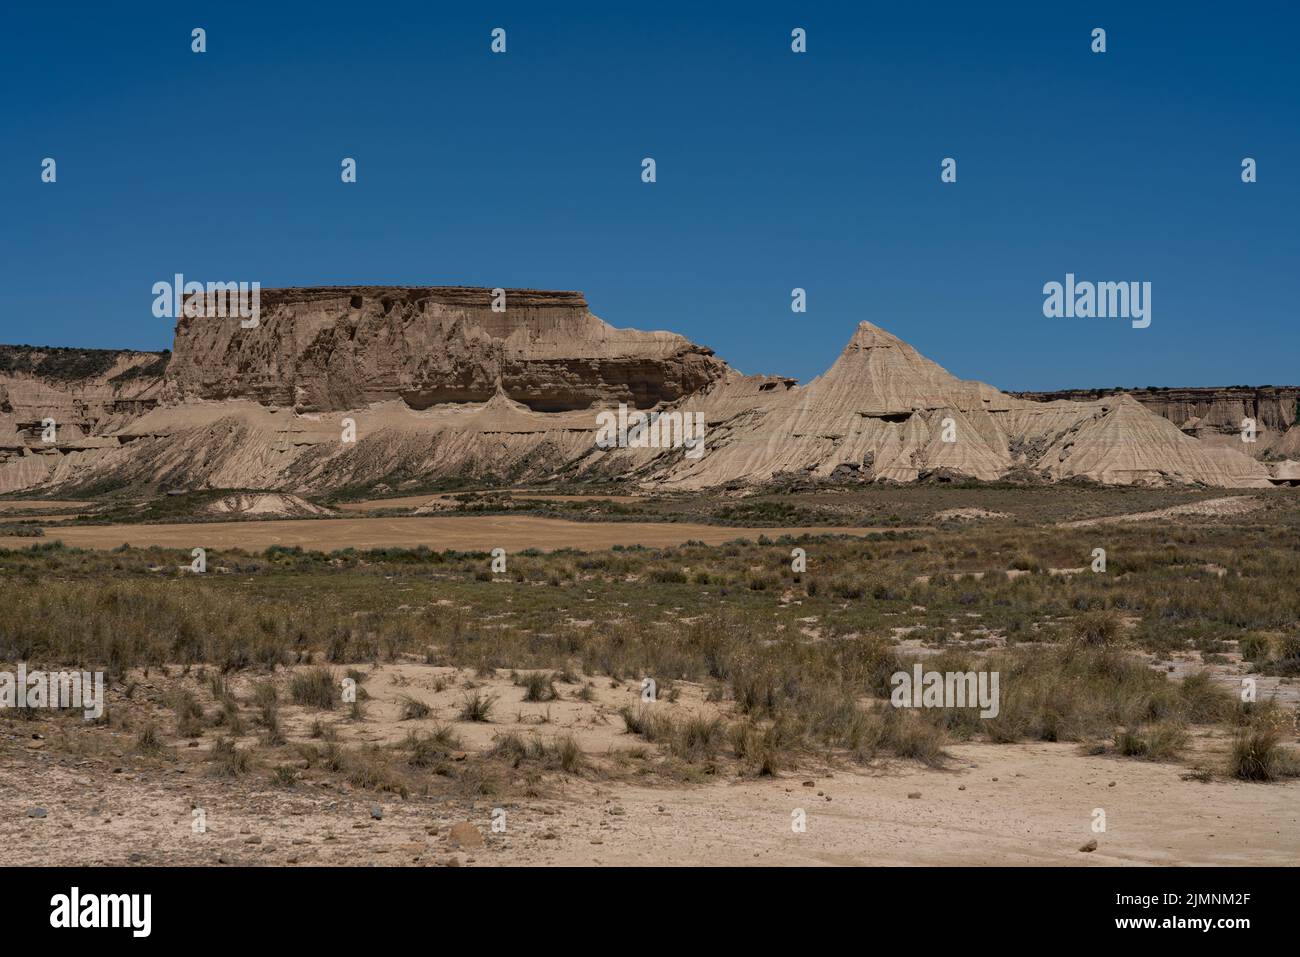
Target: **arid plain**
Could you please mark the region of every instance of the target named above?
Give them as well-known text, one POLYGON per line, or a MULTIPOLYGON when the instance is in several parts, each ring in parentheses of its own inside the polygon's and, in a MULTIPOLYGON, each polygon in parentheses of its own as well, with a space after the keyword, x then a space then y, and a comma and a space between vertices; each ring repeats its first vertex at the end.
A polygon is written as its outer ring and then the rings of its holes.
POLYGON ((831 490, 747 496, 564 494, 511 490, 354 500, 335 517, 277 517, 294 503, 261 499, 262 517, 218 518, 204 494, 163 501, 179 522, 105 522, 121 511, 78 501, 11 500, 2 505, 6 526, 44 534, 6 539, 0 563, 11 624, 7 663, 107 661, 108 705, 101 720, 34 709, 3 718, 0 827, 15 855, 39 847, 43 863, 436 865, 547 864, 1294 864, 1300 857, 1297 651, 1292 630, 1298 500, 1290 489, 1245 493, 1054 486, 1025 489, 974 486, 831 490), (898 714, 883 677, 916 661, 1002 671, 1003 712, 989 723, 949 708, 898 714), (490 547, 506 548, 506 571, 493 573, 490 547), (799 527, 754 524, 778 515, 798 516, 799 527), (1104 574, 1089 568, 1094 547, 1108 550, 1104 574), (335 539, 339 522, 357 530, 352 548, 335 539), (193 572, 192 546, 207 548, 205 572, 193 572), (345 702, 338 688, 352 675, 359 701, 345 702), (1256 702, 1242 704, 1243 677, 1254 678, 1256 702), (806 571, 791 570, 793 549, 805 550, 806 571), (478 527, 478 550, 454 537, 478 527), (656 680, 655 701, 643 701, 645 678, 656 680))

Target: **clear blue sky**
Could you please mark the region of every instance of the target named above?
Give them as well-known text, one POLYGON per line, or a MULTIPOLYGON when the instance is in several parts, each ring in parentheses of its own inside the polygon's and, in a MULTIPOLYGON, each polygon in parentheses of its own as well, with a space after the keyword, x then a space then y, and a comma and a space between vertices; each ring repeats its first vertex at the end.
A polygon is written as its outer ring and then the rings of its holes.
POLYGON ((1007 388, 1300 382, 1296 284, 1300 276, 1300 17, 1295 4, 1107 3, 348 3, 311 3, 6 4, 0 14, 0 342, 159 349, 170 346, 171 322, 152 317, 150 286, 178 271, 198 280, 259 280, 266 286, 329 284, 451 284, 583 289, 597 315, 618 326, 675 330, 713 348, 739 369, 811 378, 831 363, 861 318, 888 328, 955 373, 1007 388), (1083 279, 1152 281, 1153 325, 1139 332, 1120 320, 1044 319, 1041 286, 1070 270, 1083 279), (340 183, 342 157, 358 159, 359 183, 340 183), (1260 182, 1241 184, 1242 157, 1257 158, 1260 182), (958 183, 940 184, 940 160, 958 159, 958 183), (792 27, 808 29, 808 54, 790 52, 792 27), (808 289, 809 312, 789 311, 793 286, 808 289), (207 28, 208 53, 190 53, 192 27, 207 28), (491 55, 489 32, 507 29, 508 53, 491 55), (1108 53, 1090 53, 1090 30, 1108 30, 1108 53), (40 183, 40 160, 57 159, 58 183, 40 183), (643 156, 657 159, 658 183, 640 182, 643 156))

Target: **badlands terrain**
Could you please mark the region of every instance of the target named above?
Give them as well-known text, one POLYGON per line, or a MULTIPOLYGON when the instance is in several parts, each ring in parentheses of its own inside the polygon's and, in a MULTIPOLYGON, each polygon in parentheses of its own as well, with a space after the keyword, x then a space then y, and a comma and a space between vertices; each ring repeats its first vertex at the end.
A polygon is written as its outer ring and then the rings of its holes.
POLYGON ((581 294, 507 290, 507 313, 493 313, 488 289, 353 287, 265 291, 257 329, 220 319, 180 319, 170 354, 0 347, 0 667, 103 670, 108 700, 100 718, 40 707, 0 711, 0 863, 449 865, 538 864, 1293 864, 1300 861, 1300 491, 1295 490, 1296 389, 1272 387, 1017 395, 953 377, 882 328, 862 322, 831 369, 811 383, 743 374, 680 335, 617 329, 592 316, 581 294), (1000 713, 892 707, 889 677, 918 663, 936 671, 998 671, 1000 713), (703 456, 678 448, 596 447, 596 414, 620 405, 650 413, 699 412, 707 425, 703 456), (1257 442, 1240 442, 1240 419, 1256 419, 1257 442))
POLYGON ((239 318, 180 318, 172 352, 163 354, 0 346, 0 491, 100 497, 128 490, 172 491, 201 488, 360 496, 432 491, 462 483, 612 481, 644 490, 738 488, 797 482, 901 482, 962 479, 1049 482, 1076 478, 1108 483, 1255 488, 1298 482, 1296 389, 1073 394, 1068 398, 1016 397, 979 382, 959 380, 884 329, 862 321, 831 368, 805 386, 780 376, 739 374, 711 352, 673 333, 617 329, 591 314, 581 293, 506 290, 504 312, 493 311, 491 290, 450 287, 350 287, 265 290, 256 327, 244 329, 239 318), (621 406, 650 416, 700 415, 706 435, 702 454, 688 456, 678 447, 597 446, 597 416, 621 406), (1256 421, 1255 442, 1241 442, 1242 419, 1256 421))

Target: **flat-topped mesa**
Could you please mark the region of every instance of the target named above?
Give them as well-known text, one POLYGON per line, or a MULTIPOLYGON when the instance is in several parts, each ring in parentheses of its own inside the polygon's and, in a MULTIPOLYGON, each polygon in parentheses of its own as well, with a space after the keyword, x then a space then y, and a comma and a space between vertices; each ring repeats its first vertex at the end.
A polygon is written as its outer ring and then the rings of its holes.
POLYGON ((167 401, 244 399, 311 412, 356 409, 375 402, 401 400, 416 411, 445 403, 487 402, 500 388, 507 397, 536 411, 559 412, 622 403, 644 409, 691 394, 723 375, 728 367, 709 350, 673 333, 616 329, 591 314, 582 292, 506 289, 500 298, 493 289, 469 287, 353 286, 262 290, 257 327, 244 328, 239 318, 181 317, 176 326, 174 357, 167 372, 167 401))

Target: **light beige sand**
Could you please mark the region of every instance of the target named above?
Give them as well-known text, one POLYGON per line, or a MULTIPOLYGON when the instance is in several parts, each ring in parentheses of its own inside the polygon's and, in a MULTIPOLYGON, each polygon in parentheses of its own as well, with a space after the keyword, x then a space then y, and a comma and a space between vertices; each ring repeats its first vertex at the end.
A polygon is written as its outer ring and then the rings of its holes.
POLYGON ((1063 527, 1072 528, 1140 521, 1155 521, 1183 517, 1200 517, 1213 518, 1246 514, 1259 508, 1265 503, 1254 496, 1227 496, 1154 510, 1060 523, 1063 527))
POLYGON ((39 509, 72 509, 83 508, 88 504, 83 501, 37 499, 30 500, 0 500, 0 512, 4 512, 39 509))
POLYGON ((125 543, 136 546, 239 548, 257 552, 275 544, 323 550, 347 548, 414 547, 424 545, 436 551, 447 549, 485 551, 499 546, 514 551, 533 547, 545 551, 568 547, 595 551, 618 545, 670 546, 693 539, 714 545, 739 538, 754 539, 760 536, 839 534, 859 536, 890 530, 885 528, 799 527, 775 528, 726 527, 687 523, 581 522, 536 517, 535 516, 424 516, 404 518, 355 518, 182 524, 81 526, 48 529, 45 539, 0 537, 0 547, 13 548, 25 547, 39 541, 61 540, 66 546, 110 550, 125 543))
MULTIPOLYGON (((195 749, 170 736, 168 757, 144 760, 130 752, 131 736, 64 724, 81 741, 78 750, 62 750, 56 722, 37 720, 0 726, 0 810, 0 864, 380 864, 615 865, 1300 865, 1300 779, 1274 784, 1183 780, 1189 765, 1083 755, 1075 744, 955 744, 946 770, 894 759, 866 769, 855 766, 786 772, 774 779, 726 777, 712 784, 655 786, 604 779, 548 776, 541 796, 450 800, 356 790, 339 777, 302 781, 289 788, 271 786, 264 766, 292 760, 287 746, 277 758, 259 750, 260 769, 237 780, 213 778, 204 760, 213 732, 195 749), (472 824, 485 844, 467 849, 448 840, 451 826, 472 824), (191 830, 193 807, 205 810, 206 833, 191 830), (493 833, 491 815, 498 806, 505 811, 506 830, 493 833), (805 812, 806 832, 792 831, 792 814, 805 812), (1091 829, 1097 808, 1105 811, 1105 832, 1091 829), (31 748, 33 730, 45 734, 47 747, 31 748), (48 811, 45 818, 26 817, 36 806, 48 811), (1079 849, 1094 838, 1099 846, 1089 854, 1079 849)), ((366 679, 365 720, 283 704, 284 729, 291 742, 306 740, 311 721, 331 723, 345 744, 394 744, 412 730, 426 732, 437 722, 451 722, 469 752, 490 748, 497 735, 573 736, 593 762, 604 762, 612 752, 646 745, 625 731, 616 709, 639 698, 637 682, 594 681, 592 703, 573 699, 574 685, 560 685, 561 701, 529 704, 504 671, 486 680, 470 672, 409 662, 381 667, 366 679), (458 722, 456 713, 467 681, 500 698, 489 723, 458 722), (399 721, 400 696, 421 699, 433 709, 426 719, 399 721)), ((171 727, 164 701, 172 683, 141 674, 132 709, 152 709, 161 728, 171 727)), ((679 702, 654 704, 677 713, 718 712, 699 685, 682 682, 679 702)), ((1222 760, 1223 739, 1203 732, 1193 741, 1193 759, 1211 766, 1222 760)), ((239 696, 250 696, 252 676, 234 678, 239 696)), ((206 705, 212 704, 201 681, 185 679, 206 705)), ((239 746, 252 747, 256 728, 250 727, 239 746)), ((110 692, 110 708, 129 706, 110 692)))

